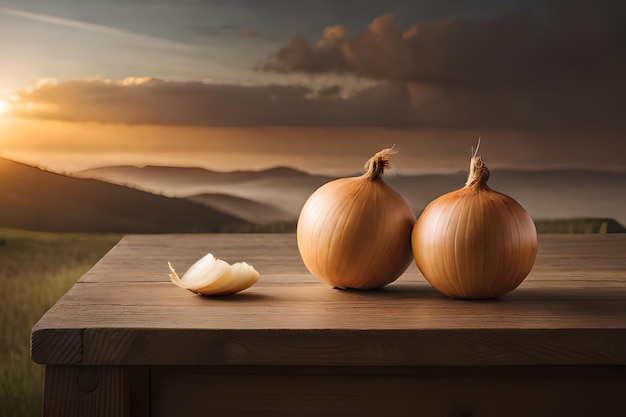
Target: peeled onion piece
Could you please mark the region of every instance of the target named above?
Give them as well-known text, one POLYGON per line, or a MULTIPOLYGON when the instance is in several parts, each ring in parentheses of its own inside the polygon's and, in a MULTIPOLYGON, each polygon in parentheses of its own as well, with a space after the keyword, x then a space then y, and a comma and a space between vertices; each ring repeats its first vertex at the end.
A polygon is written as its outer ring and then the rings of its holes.
POLYGON ((416 264, 428 282, 442 293, 451 298, 475 299, 498 298, 519 286, 532 269, 537 253, 537 234, 533 220, 523 207, 511 197, 493 190, 487 184, 489 172, 482 159, 474 153, 471 160, 469 176, 465 187, 441 196, 430 203, 420 215, 412 231, 412 247, 416 264))
POLYGON ((215 258, 213 254, 209 253, 193 264, 180 279, 172 265, 168 262, 170 273, 169 275, 172 282, 178 286, 200 295, 209 295, 214 296, 234 294, 248 288, 257 282, 260 274, 250 265, 244 262, 236 263, 231 265, 222 260, 215 258))

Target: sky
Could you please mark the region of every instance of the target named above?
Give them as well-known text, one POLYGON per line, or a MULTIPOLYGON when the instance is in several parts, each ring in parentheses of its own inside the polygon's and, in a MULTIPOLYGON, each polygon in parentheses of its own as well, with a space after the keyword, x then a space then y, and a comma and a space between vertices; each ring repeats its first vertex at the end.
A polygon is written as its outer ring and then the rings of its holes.
POLYGON ((276 165, 288 165, 314 172, 354 172, 369 155, 393 144, 399 152, 396 166, 402 173, 464 170, 470 149, 481 136, 483 150, 494 166, 526 169, 576 168, 626 171, 626 4, 616 0, 439 0, 289 0, 0 0, 0 155, 56 169, 74 171, 100 165, 123 164, 159 164, 203 166, 216 169, 259 169, 276 165))

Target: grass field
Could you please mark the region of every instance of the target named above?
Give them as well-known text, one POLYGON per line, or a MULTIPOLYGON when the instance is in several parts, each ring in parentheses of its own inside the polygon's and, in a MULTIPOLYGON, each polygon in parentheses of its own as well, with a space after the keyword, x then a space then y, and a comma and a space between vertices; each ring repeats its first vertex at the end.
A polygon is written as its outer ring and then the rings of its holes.
POLYGON ((93 265, 120 239, 119 235, 101 234, 97 235, 32 232, 0 228, 0 417, 31 417, 40 416, 41 408, 43 368, 31 361, 29 354, 30 332, 32 327, 44 313, 85 272, 93 265))

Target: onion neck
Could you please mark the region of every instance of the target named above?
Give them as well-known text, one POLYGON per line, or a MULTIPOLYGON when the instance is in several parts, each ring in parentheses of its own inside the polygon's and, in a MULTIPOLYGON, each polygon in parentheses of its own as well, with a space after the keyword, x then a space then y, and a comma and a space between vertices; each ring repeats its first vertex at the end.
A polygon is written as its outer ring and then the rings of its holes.
POLYGON ((471 158, 470 167, 468 178, 465 186, 477 189, 489 189, 487 183, 490 174, 488 168, 484 164, 481 156, 471 158))
POLYGON ((390 167, 390 155, 398 153, 391 148, 386 148, 377 153, 365 163, 365 173, 361 176, 370 181, 376 181, 380 180, 385 170, 390 167))

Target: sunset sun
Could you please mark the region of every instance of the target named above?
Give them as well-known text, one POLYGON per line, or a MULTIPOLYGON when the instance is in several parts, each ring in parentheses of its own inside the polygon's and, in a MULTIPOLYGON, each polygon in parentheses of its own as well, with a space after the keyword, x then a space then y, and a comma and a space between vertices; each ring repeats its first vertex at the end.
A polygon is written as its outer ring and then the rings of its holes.
POLYGON ((0 99, 0 115, 1 115, 5 114, 8 110, 8 105, 5 101, 1 101, 0 99))

